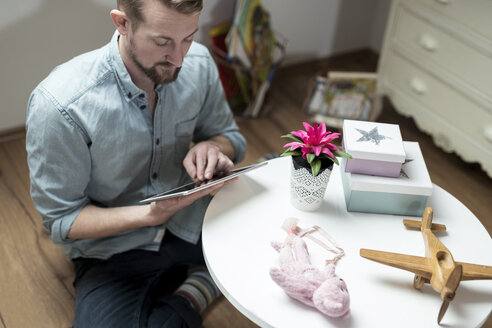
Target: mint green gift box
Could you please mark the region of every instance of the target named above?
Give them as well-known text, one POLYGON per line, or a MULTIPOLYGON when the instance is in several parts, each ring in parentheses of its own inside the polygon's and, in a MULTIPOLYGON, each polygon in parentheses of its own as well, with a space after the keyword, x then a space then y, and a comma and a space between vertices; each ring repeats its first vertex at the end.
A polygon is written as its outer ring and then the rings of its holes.
POLYGON ((417 142, 403 142, 403 143, 406 155, 405 161, 402 166, 399 177, 385 177, 350 173, 345 171, 345 159, 342 161, 340 169, 345 197, 347 211, 376 213, 397 215, 416 216, 421 217, 427 204, 428 197, 432 194, 433 187, 419 146, 417 142))

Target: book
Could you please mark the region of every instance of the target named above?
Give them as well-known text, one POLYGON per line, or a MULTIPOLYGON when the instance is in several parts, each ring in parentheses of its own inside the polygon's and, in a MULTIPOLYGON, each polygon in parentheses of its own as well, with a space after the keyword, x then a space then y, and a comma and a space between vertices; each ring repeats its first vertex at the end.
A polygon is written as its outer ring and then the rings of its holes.
POLYGON ((316 83, 308 99, 305 110, 307 114, 313 115, 316 121, 323 121, 329 126, 341 129, 344 119, 360 120, 367 121, 374 121, 378 113, 377 88, 377 73, 355 72, 328 72, 326 80, 318 78, 316 83), (322 93, 322 99, 319 98, 322 93))
POLYGON ((261 0, 236 0, 234 10, 232 24, 228 33, 225 39, 227 46, 227 60, 231 63, 235 63, 235 75, 243 97, 248 105, 244 111, 243 115, 248 116, 257 117, 263 105, 265 99, 278 63, 274 63, 274 53, 277 45, 275 36, 270 24, 270 15, 262 6, 261 0))

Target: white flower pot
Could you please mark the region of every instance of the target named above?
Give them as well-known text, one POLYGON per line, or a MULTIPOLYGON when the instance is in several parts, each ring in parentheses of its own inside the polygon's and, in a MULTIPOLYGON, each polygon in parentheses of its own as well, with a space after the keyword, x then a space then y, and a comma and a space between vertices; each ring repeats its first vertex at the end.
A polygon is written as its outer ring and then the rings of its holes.
POLYGON ((294 207, 300 210, 307 211, 313 211, 317 209, 321 206, 333 167, 333 164, 325 168, 321 168, 317 176, 313 176, 307 163, 307 168, 294 162, 295 160, 293 156, 291 163, 291 202, 294 207))

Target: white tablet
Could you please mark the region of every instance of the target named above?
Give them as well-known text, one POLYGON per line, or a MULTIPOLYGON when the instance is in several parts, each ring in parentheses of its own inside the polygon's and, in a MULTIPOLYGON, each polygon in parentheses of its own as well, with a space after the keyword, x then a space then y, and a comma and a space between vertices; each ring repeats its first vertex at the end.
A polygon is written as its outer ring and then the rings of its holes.
POLYGON ((226 181, 245 173, 266 165, 269 162, 262 162, 234 169, 226 173, 215 176, 211 179, 204 182, 198 183, 192 182, 170 190, 165 192, 161 193, 155 195, 140 201, 140 203, 148 203, 156 201, 188 195, 226 181))

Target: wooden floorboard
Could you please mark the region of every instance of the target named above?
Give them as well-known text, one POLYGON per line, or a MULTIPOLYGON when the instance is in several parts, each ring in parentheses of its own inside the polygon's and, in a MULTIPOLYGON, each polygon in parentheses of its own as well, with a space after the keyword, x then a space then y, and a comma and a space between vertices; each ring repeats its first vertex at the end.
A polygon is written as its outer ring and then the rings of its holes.
MULTIPOLYGON (((74 292, 72 284, 73 268, 60 249, 51 242, 47 231, 42 227, 40 217, 29 198, 29 181, 25 149, 25 137, 17 128, 14 136, 0 134, 4 142, 0 142, 0 227, 0 328, 25 327, 70 327, 73 319, 74 292)), ((267 153, 280 153, 285 142, 280 136, 301 127, 301 122, 310 118, 301 112, 309 84, 317 74, 324 74, 329 70, 354 71, 376 71, 378 56, 371 51, 364 50, 309 63, 282 68, 278 71, 269 94, 269 107, 259 119, 238 119, 238 123, 249 144, 245 160, 240 165, 252 163, 267 153)), ((412 119, 399 115, 389 102, 385 100, 379 121, 399 124, 404 140, 419 141, 432 181, 452 194, 466 205, 480 220, 492 236, 492 219, 490 202, 492 198, 492 180, 475 164, 466 163, 454 154, 448 154, 436 147, 429 136, 419 131, 412 119)), ((234 327, 258 327, 240 313, 222 296, 204 313, 204 326, 209 328, 234 327)), ((490 317, 484 327, 492 327, 490 317)))
POLYGON ((2 268, 0 272, 0 316, 4 327, 69 327, 73 317, 74 292, 71 284, 73 279, 73 269, 61 250, 50 241, 47 230, 42 227, 40 217, 34 207, 29 195, 29 179, 26 159, 24 138, 15 138, 14 140, 0 144, 0 227, 0 261, 2 268))

